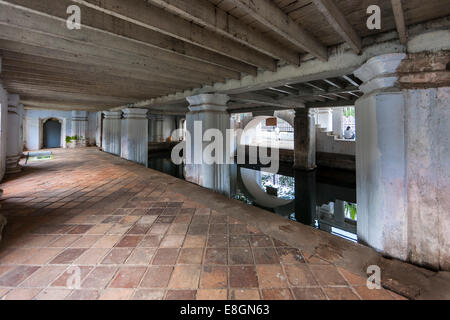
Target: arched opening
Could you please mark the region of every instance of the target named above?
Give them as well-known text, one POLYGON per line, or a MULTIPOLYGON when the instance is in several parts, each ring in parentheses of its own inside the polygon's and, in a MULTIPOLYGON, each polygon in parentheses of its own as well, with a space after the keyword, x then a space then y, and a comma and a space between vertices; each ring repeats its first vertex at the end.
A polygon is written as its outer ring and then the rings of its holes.
POLYGON ((43 128, 43 147, 47 149, 50 148, 60 148, 61 146, 61 130, 62 130, 60 121, 56 119, 49 119, 44 123, 43 128))

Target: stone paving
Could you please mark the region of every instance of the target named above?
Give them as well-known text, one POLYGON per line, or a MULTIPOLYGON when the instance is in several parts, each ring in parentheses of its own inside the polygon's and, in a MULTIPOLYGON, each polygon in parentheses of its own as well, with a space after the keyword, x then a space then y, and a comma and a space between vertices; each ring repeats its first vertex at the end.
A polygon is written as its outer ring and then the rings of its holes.
POLYGON ((293 248, 237 220, 203 206, 171 190, 170 183, 174 178, 101 152, 94 148, 74 150, 54 150, 55 160, 28 163, 23 173, 7 177, 1 187, 4 191, 1 211, 8 219, 0 249, 0 299, 153 299, 216 299, 221 300, 268 299, 403 299, 389 290, 368 290, 366 280, 298 248, 293 248))

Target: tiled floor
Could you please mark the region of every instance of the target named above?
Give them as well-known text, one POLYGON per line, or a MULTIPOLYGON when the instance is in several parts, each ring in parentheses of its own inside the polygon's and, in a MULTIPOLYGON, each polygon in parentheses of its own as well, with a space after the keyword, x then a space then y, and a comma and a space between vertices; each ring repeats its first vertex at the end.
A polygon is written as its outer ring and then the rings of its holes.
POLYGON ((363 279, 297 248, 292 248, 239 221, 211 210, 171 191, 170 182, 173 178, 119 159, 90 148, 77 150, 55 150, 56 160, 28 164, 23 174, 9 177, 1 186, 4 191, 1 211, 9 219, 0 248, 0 299, 397 299, 402 298, 387 290, 368 290, 363 279))

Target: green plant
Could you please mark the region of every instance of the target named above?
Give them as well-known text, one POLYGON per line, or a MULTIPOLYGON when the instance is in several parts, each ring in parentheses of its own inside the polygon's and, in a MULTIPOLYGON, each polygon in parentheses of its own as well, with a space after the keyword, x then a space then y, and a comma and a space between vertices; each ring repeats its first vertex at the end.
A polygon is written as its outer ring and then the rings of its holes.
POLYGON ((352 203, 349 203, 345 202, 345 212, 346 216, 349 216, 352 220, 356 221, 357 219, 357 205, 352 203))
POLYGON ((66 139, 66 143, 71 143, 72 139, 72 137, 68 136, 66 136, 65 141, 66 139))
POLYGON ((349 117, 355 117, 355 108, 353 107, 347 107, 349 108, 344 108, 343 113, 344 116, 348 118, 349 117))

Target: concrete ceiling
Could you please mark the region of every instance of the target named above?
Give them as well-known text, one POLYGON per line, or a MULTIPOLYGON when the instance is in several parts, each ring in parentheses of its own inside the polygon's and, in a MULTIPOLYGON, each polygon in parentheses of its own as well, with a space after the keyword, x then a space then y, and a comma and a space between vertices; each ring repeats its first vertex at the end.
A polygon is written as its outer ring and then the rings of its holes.
MULTIPOLYGON (((450 7, 447 0, 410 1, 380 0, 376 1, 348 0, 339 1, 339 6, 328 0, 261 0, 257 1, 239 0, 60 0, 0 0, 0 55, 2 59, 2 72, 0 76, 4 86, 10 93, 19 93, 26 107, 71 110, 105 110, 233 79, 238 80, 247 75, 254 76, 263 71, 275 71, 282 65, 299 65, 306 56, 324 61, 328 59, 328 47, 345 43, 357 54, 361 49, 361 37, 397 29, 401 39, 406 37, 406 26, 450 14, 450 7), (383 11, 383 30, 368 31, 365 25, 366 9, 371 4, 379 4, 383 11), (81 7, 81 30, 70 30, 66 27, 67 9, 71 4, 81 7)), ((336 86, 327 82, 282 86, 233 97, 233 104, 264 106, 258 98, 275 105, 290 105, 293 98, 306 104, 351 99, 356 95, 354 85, 344 78, 328 80, 336 86)))

